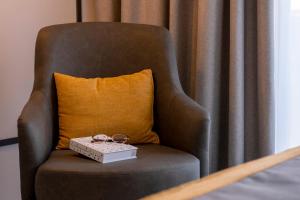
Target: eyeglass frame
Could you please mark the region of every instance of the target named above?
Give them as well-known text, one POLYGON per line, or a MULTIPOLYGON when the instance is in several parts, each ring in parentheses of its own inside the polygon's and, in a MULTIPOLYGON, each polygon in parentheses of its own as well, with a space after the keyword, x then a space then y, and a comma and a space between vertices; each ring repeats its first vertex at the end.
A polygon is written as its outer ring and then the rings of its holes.
MULTIPOLYGON (((123 144, 121 143, 126 144, 128 142, 129 138, 127 135, 123 134, 115 134, 110 137, 110 138, 112 139, 100 139, 94 138, 98 135, 102 135, 101 134, 97 134, 90 137, 92 137, 91 143, 104 142, 111 142, 118 143, 123 144), (116 136, 118 135, 121 136, 119 135, 125 136, 124 139, 125 140, 121 142, 114 140, 115 135, 116 136)), ((104 135, 108 137, 107 135, 103 134, 104 135)))

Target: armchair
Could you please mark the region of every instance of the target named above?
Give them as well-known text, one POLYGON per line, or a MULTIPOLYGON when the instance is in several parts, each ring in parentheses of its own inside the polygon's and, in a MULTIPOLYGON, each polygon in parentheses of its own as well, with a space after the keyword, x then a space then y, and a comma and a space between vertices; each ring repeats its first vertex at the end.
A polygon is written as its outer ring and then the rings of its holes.
POLYGON ((22 200, 83 199, 87 200, 102 199, 135 199, 206 175, 208 171, 208 159, 209 117, 207 112, 199 105, 185 95, 180 84, 174 50, 169 33, 166 29, 148 25, 144 25, 96 22, 98 23, 83 23, 56 25, 44 28, 39 32, 36 43, 35 62, 35 77, 33 90, 30 99, 24 108, 18 121, 22 200), (109 77, 133 73, 148 67, 152 68, 155 86, 154 115, 154 129, 160 137, 161 145, 152 144, 138 145, 138 158, 131 160, 106 164, 100 164, 89 159, 79 156, 71 150, 54 150, 58 140, 58 124, 57 97, 53 73, 58 72, 83 77, 109 77))

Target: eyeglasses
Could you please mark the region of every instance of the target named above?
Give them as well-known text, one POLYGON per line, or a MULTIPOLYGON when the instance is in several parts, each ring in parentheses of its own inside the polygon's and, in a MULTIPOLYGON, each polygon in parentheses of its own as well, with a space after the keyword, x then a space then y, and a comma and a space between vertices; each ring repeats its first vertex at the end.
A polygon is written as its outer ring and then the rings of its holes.
POLYGON ((91 143, 102 142, 109 142, 122 143, 126 143, 129 139, 126 135, 122 134, 117 134, 113 135, 110 137, 104 134, 98 134, 93 136, 92 135, 92 139, 91 143))

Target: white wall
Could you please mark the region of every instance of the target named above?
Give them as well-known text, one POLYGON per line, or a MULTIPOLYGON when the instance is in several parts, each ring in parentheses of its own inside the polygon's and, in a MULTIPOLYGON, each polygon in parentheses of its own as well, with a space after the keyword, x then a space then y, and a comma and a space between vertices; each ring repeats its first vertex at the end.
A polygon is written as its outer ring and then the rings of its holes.
MULTIPOLYGON (((42 27, 54 24, 75 22, 76 18, 76 0, 1 0, 0 5, 0 139, 17 136, 17 129, 16 125, 17 119, 21 111, 31 92, 33 81, 34 57, 34 51, 35 41, 38 30, 42 27)), ((16 200, 20 199, 19 190, 19 173, 17 144, 12 146, 0 147, 0 200, 16 200)))
POLYGON ((300 0, 275 0, 275 25, 276 29, 275 33, 276 67, 276 74, 275 78, 276 82, 276 141, 276 151, 279 152, 289 148, 299 146, 300 144, 299 124, 300 120, 300 88, 299 90, 300 82, 300 61, 299 57, 300 47, 300 0))

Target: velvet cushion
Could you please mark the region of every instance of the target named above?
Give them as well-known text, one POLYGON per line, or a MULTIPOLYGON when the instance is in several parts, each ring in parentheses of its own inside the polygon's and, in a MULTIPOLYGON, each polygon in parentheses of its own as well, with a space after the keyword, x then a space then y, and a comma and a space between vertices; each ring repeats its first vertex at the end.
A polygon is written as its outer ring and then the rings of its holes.
POLYGON ((89 136, 101 133, 111 136, 115 134, 124 134, 128 136, 130 144, 145 143, 159 143, 159 137, 152 131, 153 121, 153 111, 154 87, 151 69, 146 69, 136 73, 117 77, 101 78, 79 78, 58 73, 54 73, 58 99, 59 123, 59 142, 57 148, 61 149, 65 149, 69 147, 69 140, 72 138, 89 136))

